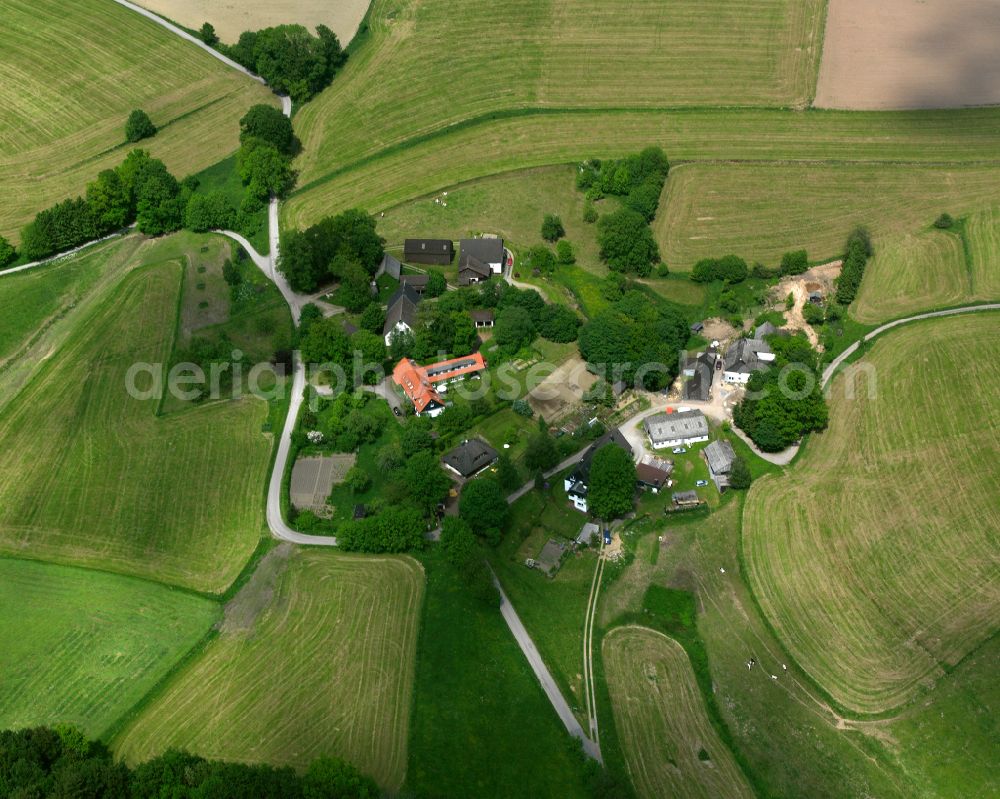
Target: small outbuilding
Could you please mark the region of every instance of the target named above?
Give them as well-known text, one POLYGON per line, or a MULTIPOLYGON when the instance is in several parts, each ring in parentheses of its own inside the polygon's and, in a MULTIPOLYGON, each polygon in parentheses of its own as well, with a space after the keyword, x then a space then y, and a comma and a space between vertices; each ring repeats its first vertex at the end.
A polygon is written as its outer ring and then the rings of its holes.
POLYGON ((736 455, 730 442, 726 440, 718 440, 712 442, 704 449, 703 454, 709 469, 710 476, 716 484, 720 492, 724 491, 729 485, 729 477, 736 455))
POLYGON ((693 507, 700 504, 700 500, 696 491, 692 490, 675 492, 672 495, 673 504, 677 507, 693 507))
POLYGON ((482 309, 480 310, 474 310, 470 311, 470 315, 476 328, 493 328, 495 320, 495 313, 493 309, 482 309))

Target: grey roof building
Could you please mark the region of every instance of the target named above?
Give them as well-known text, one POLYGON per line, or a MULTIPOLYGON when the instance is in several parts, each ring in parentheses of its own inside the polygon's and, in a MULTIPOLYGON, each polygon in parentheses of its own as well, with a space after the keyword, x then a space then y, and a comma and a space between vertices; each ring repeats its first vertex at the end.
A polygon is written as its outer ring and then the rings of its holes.
POLYGON ((498 460, 498 452, 481 439, 475 438, 467 440, 443 456, 442 461, 446 467, 463 478, 469 478, 487 468, 498 460))
POLYGON ((404 255, 403 260, 409 263, 415 263, 445 265, 450 264, 454 256, 454 244, 451 240, 433 239, 406 239, 404 243, 404 255))
POLYGON ((493 271, 489 265, 483 262, 473 255, 466 252, 464 247, 460 255, 458 267, 458 282, 460 286, 466 286, 490 279, 493 273, 493 271))
POLYGON ((755 329, 754 337, 757 339, 762 340, 764 336, 776 334, 778 330, 776 326, 769 322, 764 322, 755 329))
POLYGON ((716 359, 716 354, 712 352, 703 352, 690 364, 691 369, 685 368, 685 373, 690 378, 683 383, 682 395, 685 400, 708 401, 710 397, 716 359))
POLYGON ((399 277, 400 284, 411 287, 419 294, 423 294, 429 281, 429 275, 425 274, 404 274, 399 277))
POLYGON ((396 331, 412 331, 414 327, 416 318, 416 308, 420 301, 420 296, 411 286, 401 285, 389 300, 384 324, 383 333, 386 343, 390 343, 391 335, 396 331))
POLYGON ((710 475, 720 491, 724 491, 729 485, 728 476, 732 468, 736 455, 730 442, 726 440, 718 440, 710 443, 705 449, 703 453, 709 468, 710 475))
POLYGON ((695 443, 708 440, 709 429, 707 419, 700 410, 691 410, 674 413, 661 413, 646 418, 642 424, 653 448, 660 448, 695 443))
POLYGON ((476 261, 491 268, 491 271, 496 273, 501 271, 504 259, 504 244, 502 238, 474 238, 460 240, 460 254, 463 258, 469 256, 476 261))

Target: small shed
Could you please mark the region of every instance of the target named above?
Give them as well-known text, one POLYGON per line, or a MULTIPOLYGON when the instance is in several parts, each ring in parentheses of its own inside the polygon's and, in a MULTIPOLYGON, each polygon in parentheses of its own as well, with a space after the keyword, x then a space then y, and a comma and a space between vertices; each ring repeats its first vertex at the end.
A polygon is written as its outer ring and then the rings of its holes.
POLYGON ((673 492, 672 496, 672 500, 675 506, 680 507, 692 507, 700 504, 700 500, 696 491, 692 490, 687 491, 673 492))

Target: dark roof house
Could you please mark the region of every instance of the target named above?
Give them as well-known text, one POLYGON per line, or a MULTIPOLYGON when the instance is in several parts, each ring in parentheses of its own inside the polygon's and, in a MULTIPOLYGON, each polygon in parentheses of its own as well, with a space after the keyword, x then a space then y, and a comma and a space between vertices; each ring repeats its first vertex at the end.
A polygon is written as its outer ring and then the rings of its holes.
POLYGON ((637 484, 641 487, 648 488, 656 492, 668 484, 669 478, 669 472, 647 463, 639 463, 636 467, 637 484))
POLYGON ((383 333, 387 344, 393 332, 414 329, 416 317, 416 308, 420 301, 420 295, 410 286, 402 284, 388 301, 383 333))
POLYGON ((504 246, 502 238, 484 238, 460 239, 460 253, 463 257, 470 256, 477 261, 491 268, 493 272, 501 271, 504 259, 504 246))
POLYGON ((494 327, 495 313, 493 309, 470 310, 470 315, 474 323, 475 327, 479 328, 490 327, 494 327))
MULTIPOLYGON (((684 382, 682 397, 686 400, 709 401, 716 359, 716 354, 712 352, 704 352, 699 354, 691 365, 689 379, 684 382)), ((686 375, 689 370, 685 369, 686 375)))
POLYGON ((447 468, 463 478, 471 478, 497 461, 498 452, 481 439, 475 438, 467 440, 443 456, 442 461, 447 468))
POLYGON ((429 279, 428 274, 402 274, 399 278, 401 285, 412 287, 417 293, 422 295, 426 289, 429 279))
POLYGON ((405 239, 403 260, 410 263, 446 265, 452 262, 454 255, 454 244, 451 240, 433 239, 405 239))
POLYGON ((492 276, 493 271, 489 265, 484 263, 474 256, 467 253, 463 250, 460 256, 458 268, 458 282, 460 286, 465 286, 470 285, 487 280, 492 276))

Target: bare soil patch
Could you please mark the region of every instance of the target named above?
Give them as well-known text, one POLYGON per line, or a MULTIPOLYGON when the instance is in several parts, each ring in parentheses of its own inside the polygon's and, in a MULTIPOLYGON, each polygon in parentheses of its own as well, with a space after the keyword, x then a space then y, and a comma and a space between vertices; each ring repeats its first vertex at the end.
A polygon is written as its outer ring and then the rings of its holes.
POLYGON ((550 421, 560 418, 582 400, 584 393, 596 383, 597 377, 586 369, 586 364, 577 354, 563 362, 560 366, 533 389, 528 396, 529 403, 535 412, 550 421))
POLYGON ((803 310, 812 291, 821 291, 825 299, 833 293, 835 280, 839 275, 842 263, 838 260, 811 269, 801 274, 784 278, 773 290, 772 299, 780 309, 790 293, 794 299, 793 308, 784 310, 786 322, 785 328, 791 331, 801 331, 805 333, 813 347, 821 351, 823 348, 819 341, 818 333, 804 319, 803 310))
POLYGON ((1000 3, 990 0, 830 0, 815 103, 816 107, 850 109, 902 109, 959 107, 1000 103, 1000 3))
POLYGON ((235 43, 242 32, 282 24, 302 24, 312 31, 317 24, 325 24, 337 34, 342 46, 346 46, 354 36, 369 6, 369 0, 269 0, 183 0, 137 0, 138 4, 189 28, 198 29, 206 20, 215 27, 217 35, 226 43, 235 43))

